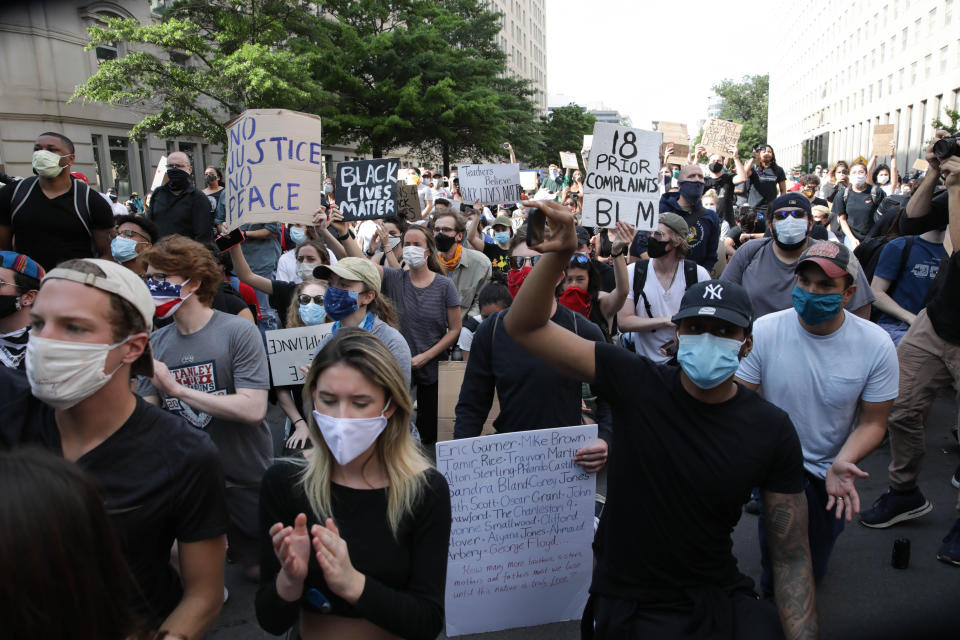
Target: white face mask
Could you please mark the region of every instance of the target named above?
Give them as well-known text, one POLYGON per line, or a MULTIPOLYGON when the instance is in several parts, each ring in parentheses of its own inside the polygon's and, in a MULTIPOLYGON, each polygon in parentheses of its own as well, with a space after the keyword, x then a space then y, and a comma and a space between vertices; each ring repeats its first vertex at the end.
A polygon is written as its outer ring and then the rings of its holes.
POLYGON ((781 243, 789 245, 795 244, 800 242, 806 237, 808 224, 806 218, 800 219, 789 216, 786 219, 776 222, 775 228, 777 237, 781 243))
POLYGON ((404 262, 412 268, 419 268, 426 264, 425 250, 421 247, 413 246, 405 246, 402 251, 404 262))
POLYGON ((322 414, 314 409, 313 416, 323 437, 333 456, 341 466, 349 464, 372 445, 387 426, 388 421, 384 414, 390 403, 389 399, 379 417, 367 418, 336 418, 322 414))
POLYGON ((850 177, 851 184, 856 187, 863 186, 866 182, 866 174, 851 174, 850 177))
POLYGON ((61 167, 59 163, 61 158, 66 156, 62 156, 47 150, 37 150, 33 152, 32 165, 34 170, 38 176, 46 178, 54 178, 61 174, 66 167, 61 167))
POLYGON ((398 246, 402 239, 401 236, 388 236, 388 249, 391 250, 395 249, 398 246))
POLYGON ((314 279, 314 270, 317 265, 312 263, 303 262, 298 264, 296 271, 298 277, 302 280, 314 279))
POLYGON ((34 396, 58 410, 68 409, 91 396, 111 380, 122 364, 109 374, 103 372, 107 357, 111 350, 126 343, 132 336, 115 344, 96 344, 57 340, 31 336, 26 348, 26 372, 34 396))
POLYGON ((882 174, 877 177, 877 181, 880 185, 884 185, 888 183, 889 181, 889 176, 884 174, 882 174))

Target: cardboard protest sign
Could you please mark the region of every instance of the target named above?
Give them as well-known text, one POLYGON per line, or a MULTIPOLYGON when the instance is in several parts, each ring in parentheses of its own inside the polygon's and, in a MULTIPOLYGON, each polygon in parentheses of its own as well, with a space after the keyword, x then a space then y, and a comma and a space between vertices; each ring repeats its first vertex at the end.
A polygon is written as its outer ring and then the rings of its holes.
POLYGON ((165 155, 160 158, 151 187, 151 190, 155 190, 161 186, 164 182, 167 166, 167 156, 165 155))
POLYGON ((446 479, 450 490, 453 519, 449 545, 445 595, 446 633, 447 637, 579 619, 586 603, 593 565, 592 544, 596 474, 588 474, 573 462, 574 451, 597 441, 597 425, 591 425, 509 433, 436 443, 436 466, 446 479))
POLYGON ((272 382, 275 387, 302 384, 304 379, 298 368, 310 365, 319 342, 332 332, 333 323, 286 329, 265 331, 267 350, 272 382))
POLYGON ((720 119, 712 118, 707 121, 700 144, 704 146, 708 156, 715 154, 725 157, 733 157, 737 154, 738 142, 744 125, 720 119))
POLYGON ((228 154, 226 169, 226 225, 231 230, 243 224, 279 222, 312 224, 314 211, 320 206, 323 193, 323 157, 321 151, 321 122, 319 116, 282 109, 252 109, 245 112, 227 124, 228 154))
POLYGON ((483 204, 492 204, 517 202, 521 200, 522 188, 520 178, 519 164, 460 164, 458 170, 461 193, 464 202, 472 202, 478 200, 483 204))
POLYGON ((675 143, 672 147, 670 154, 665 160, 666 164, 677 164, 681 166, 687 165, 690 161, 689 159, 690 147, 687 145, 675 143))
POLYGON ((588 227, 614 228, 620 219, 636 226, 637 230, 655 230, 658 221, 660 153, 662 133, 630 128, 608 123, 596 123, 594 130, 594 143, 590 155, 583 202, 582 225, 588 227))
MULTIPOLYGON (((462 361, 440 361, 438 373, 438 441, 452 440, 455 420, 455 411, 464 377, 467 363, 462 361)), ((494 399, 482 429, 481 435, 489 435, 495 433, 492 425, 494 420, 499 414, 500 408, 498 398, 495 391, 494 399)))
POLYGON ((521 171, 520 174, 521 185, 524 190, 537 190, 538 175, 536 171, 521 171))
POLYGON ((655 130, 663 133, 663 142, 668 142, 680 143, 684 145, 689 145, 690 139, 686 123, 667 122, 661 121, 656 123, 655 130))
POLYGON ((890 144, 894 142, 895 130, 895 125, 891 124, 885 125, 875 125, 872 137, 872 151, 874 155, 881 156, 890 155, 890 144))
POLYGON ((577 170, 575 169, 579 169, 579 165, 576 154, 571 152, 561 151, 560 154, 561 162, 561 166, 566 169, 567 168, 577 170))
POLYGON ((345 221, 374 219, 395 216, 397 211, 399 161, 395 159, 374 159, 339 163, 337 167, 337 175, 335 193, 335 199, 345 221))
POLYGON ((400 184, 398 191, 398 203, 397 210, 400 215, 410 221, 418 220, 422 218, 422 212, 416 185, 400 184))
POLYGON ((929 163, 924 159, 917 158, 913 165, 913 169, 925 172, 929 169, 929 163))

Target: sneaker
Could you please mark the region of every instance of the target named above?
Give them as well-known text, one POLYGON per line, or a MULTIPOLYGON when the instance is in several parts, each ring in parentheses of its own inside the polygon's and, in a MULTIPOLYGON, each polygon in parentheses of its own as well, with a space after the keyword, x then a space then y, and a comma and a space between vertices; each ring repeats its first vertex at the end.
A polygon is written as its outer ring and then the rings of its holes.
POLYGON ((937 559, 943 562, 951 564, 955 566, 960 566, 960 518, 955 523, 950 531, 943 540, 943 544, 938 551, 937 555, 937 559))
POLYGON ((960 466, 958 466, 953 475, 951 479, 951 485, 957 488, 960 488, 960 466))
POLYGON ((860 523, 865 526, 873 528, 886 528, 901 522, 920 517, 930 512, 933 507, 920 491, 916 490, 911 495, 899 495, 892 493, 889 489, 875 501, 872 508, 860 514, 860 523))

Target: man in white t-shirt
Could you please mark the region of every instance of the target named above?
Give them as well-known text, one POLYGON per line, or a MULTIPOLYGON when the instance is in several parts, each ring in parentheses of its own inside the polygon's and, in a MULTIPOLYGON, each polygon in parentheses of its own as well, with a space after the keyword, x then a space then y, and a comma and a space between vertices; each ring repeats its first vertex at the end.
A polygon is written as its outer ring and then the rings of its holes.
MULTIPOLYGON (((769 314, 755 321, 753 350, 740 364, 736 381, 758 391, 764 398, 789 413, 803 448, 811 555, 815 580, 823 579, 834 542, 847 522, 861 509, 854 478, 868 476, 855 465, 882 442, 890 409, 898 394, 899 366, 894 345, 882 328, 843 309, 855 292, 859 265, 848 248, 840 244, 823 242, 810 245, 798 259, 792 308, 769 314)), ((766 594, 772 591, 771 566, 766 544, 765 522, 762 516, 759 521, 762 568, 761 587, 766 594)))
POLYGON ((664 363, 671 359, 668 346, 674 342, 674 325, 670 320, 679 310, 681 300, 687 288, 698 282, 709 280, 710 276, 706 269, 687 259, 689 227, 682 217, 674 213, 660 213, 659 228, 647 238, 647 251, 650 259, 637 261, 628 271, 628 292, 625 304, 618 313, 618 325, 624 335, 623 342, 627 347, 657 363, 664 363), (644 281, 638 285, 634 284, 638 273, 644 281))

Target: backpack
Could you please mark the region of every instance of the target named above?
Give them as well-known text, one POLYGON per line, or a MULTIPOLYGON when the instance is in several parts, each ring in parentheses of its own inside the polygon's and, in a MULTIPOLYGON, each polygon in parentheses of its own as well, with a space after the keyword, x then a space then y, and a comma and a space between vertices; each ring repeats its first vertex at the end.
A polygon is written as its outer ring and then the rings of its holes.
MULTIPOLYGON (((84 182, 73 178, 74 194, 74 208, 81 222, 93 242, 93 234, 91 228, 90 203, 90 187, 84 182)), ((11 210, 10 218, 12 226, 13 219, 26 202, 39 181, 38 176, 31 176, 18 182, 12 195, 10 204, 11 210)))
MULTIPOLYGON (((854 250, 854 254, 860 262, 865 277, 871 284, 883 248, 891 241, 880 237, 873 237, 863 242, 854 250)), ((912 250, 915 236, 905 236, 905 244, 901 253, 901 257, 896 280, 892 281, 886 292, 887 296, 892 296, 903 273, 907 266, 910 254, 912 250)), ((882 312, 873 305, 870 320, 876 322, 882 312)))
MULTIPOLYGON (((638 300, 642 299, 647 316, 651 318, 653 317, 649 301, 643 290, 647 275, 650 259, 637 261, 634 266, 633 293, 635 303, 638 300)), ((685 291, 698 282, 697 264, 694 260, 683 259, 683 269, 685 281, 685 291)))

